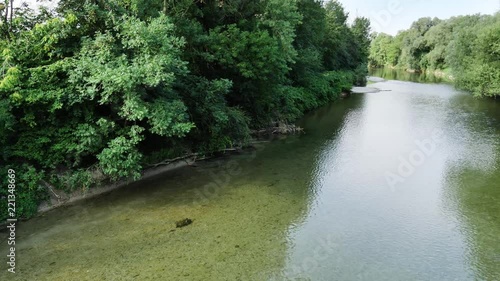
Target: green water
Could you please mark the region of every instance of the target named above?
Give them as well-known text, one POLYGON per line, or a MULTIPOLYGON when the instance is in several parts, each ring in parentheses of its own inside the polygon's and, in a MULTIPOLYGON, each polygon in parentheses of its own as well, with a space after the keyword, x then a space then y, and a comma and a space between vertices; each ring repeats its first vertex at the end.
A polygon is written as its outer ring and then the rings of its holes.
MULTIPOLYGON (((300 123, 307 134, 278 139, 270 143, 258 145, 254 151, 181 169, 70 207, 58 209, 21 224, 17 232, 17 274, 0 273, 0 280, 434 280, 500 280, 500 105, 493 100, 477 100, 444 84, 420 84, 398 80, 372 84, 385 92, 355 95, 309 114, 300 123), (176 230, 174 221, 192 217, 193 224, 176 230), (402 162, 409 162, 414 167, 398 172, 402 162), (423 143, 427 150, 422 150, 415 142, 423 143)), ((6 243, 2 242, 0 250, 6 254, 6 243)))

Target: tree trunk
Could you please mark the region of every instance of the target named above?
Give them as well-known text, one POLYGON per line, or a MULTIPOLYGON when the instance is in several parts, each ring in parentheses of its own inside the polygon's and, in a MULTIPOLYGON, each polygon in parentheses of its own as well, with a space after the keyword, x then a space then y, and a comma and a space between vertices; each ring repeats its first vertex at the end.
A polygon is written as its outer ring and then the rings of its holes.
POLYGON ((13 20, 12 22, 13 16, 13 4, 14 0, 10 0, 9 3, 10 1, 9 5, 10 3, 10 13, 9 17, 10 15, 9 29, 9 33, 13 32, 12 31, 12 24, 13 20))
POLYGON ((3 19, 3 25, 2 32, 4 33, 5 39, 9 40, 10 42, 10 36, 9 31, 10 29, 8 20, 9 16, 9 11, 10 5, 9 7, 11 1, 7 0, 5 0, 4 12, 3 19))
POLYGON ((5 8, 4 6, 5 10, 4 19, 4 24, 7 24, 8 20, 9 8, 9 0, 6 0, 5 3, 5 8))

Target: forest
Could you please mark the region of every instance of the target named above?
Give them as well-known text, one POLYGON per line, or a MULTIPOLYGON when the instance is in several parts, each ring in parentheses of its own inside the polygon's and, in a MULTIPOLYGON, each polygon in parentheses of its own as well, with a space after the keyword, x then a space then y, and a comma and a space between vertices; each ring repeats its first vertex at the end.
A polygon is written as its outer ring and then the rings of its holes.
POLYGON ((471 92, 477 97, 495 97, 500 95, 500 11, 493 15, 474 15, 454 17, 446 20, 442 20, 435 18, 422 18, 412 24, 408 30, 401 31, 395 36, 382 33, 372 35, 372 44, 370 49, 369 64, 373 67, 391 67, 420 72, 440 72, 452 77, 453 81, 457 87, 471 92))
MULTIPOLYGON (((41 8, 33 11, 27 5, 13 6, 14 0, 6 0, 0 7, 1 12, 0 39, 2 67, 0 73, 0 159, 1 195, 0 220, 7 218, 7 169, 16 170, 16 206, 19 217, 28 218, 36 213, 39 203, 47 199, 51 188, 68 191, 81 190, 123 179, 138 179, 145 168, 160 161, 192 153, 207 155, 229 148, 244 146, 251 138, 251 131, 267 127, 277 123, 289 124, 307 112, 336 99, 342 91, 365 83, 370 45, 370 24, 367 18, 358 18, 348 21, 348 14, 339 2, 312 0, 86 0, 60 0, 56 9, 41 8)), ((498 21, 485 30, 477 40, 484 43, 498 31, 498 21)), ((493 22, 494 18, 471 18, 471 20, 493 22)), ((493 59, 478 51, 484 60, 493 59)), ((460 60, 446 63, 464 64, 460 60)), ((457 52, 468 51, 457 47, 457 52)), ((494 68, 493 62, 486 67, 494 68)))

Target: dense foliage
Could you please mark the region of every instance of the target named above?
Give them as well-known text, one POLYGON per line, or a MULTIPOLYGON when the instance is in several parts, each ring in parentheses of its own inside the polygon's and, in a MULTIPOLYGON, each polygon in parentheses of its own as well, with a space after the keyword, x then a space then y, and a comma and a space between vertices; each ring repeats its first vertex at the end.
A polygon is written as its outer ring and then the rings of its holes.
POLYGON ((374 34, 370 50, 369 60, 372 66, 388 66, 418 71, 443 71, 452 75, 457 86, 472 92, 478 96, 495 96, 500 95, 500 12, 493 15, 479 15, 455 17, 445 20, 422 18, 412 24, 410 29, 400 32, 396 37, 385 34, 374 34))
MULTIPOLYGON (((338 2, 323 3, 317 0, 240 0, 228 1, 192 0, 89 0, 83 1, 61 0, 55 12, 45 9, 35 12, 25 6, 12 10, 8 0, 2 8, 0 94, 0 120, 1 170, 15 169, 19 178, 17 187, 19 216, 30 217, 52 187, 69 190, 91 187, 100 181, 139 177, 142 170, 152 162, 194 152, 206 154, 248 142, 251 129, 265 127, 274 122, 290 122, 308 111, 337 98, 340 92, 364 81, 369 51, 369 21, 364 18, 355 19, 352 25, 347 24, 347 14, 338 2)), ((6 184, 2 184, 0 194, 5 200, 6 184)), ((0 217, 4 217, 6 208, 2 204, 0 217)))

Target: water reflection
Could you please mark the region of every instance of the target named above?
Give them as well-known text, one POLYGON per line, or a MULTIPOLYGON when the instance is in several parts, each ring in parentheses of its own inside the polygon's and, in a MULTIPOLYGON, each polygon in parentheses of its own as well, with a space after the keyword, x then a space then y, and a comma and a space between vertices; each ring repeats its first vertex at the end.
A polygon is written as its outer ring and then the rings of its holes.
POLYGON ((284 138, 259 146, 256 151, 187 167, 86 202, 55 211, 22 224, 18 232, 19 275, 11 276, 0 271, 0 280, 71 280, 287 280, 415 280, 500 280, 500 156, 500 111, 497 104, 489 100, 477 100, 446 85, 389 81, 373 85, 385 91, 379 93, 356 95, 311 113, 300 122, 307 134, 284 138), (402 164, 422 149, 416 142, 426 143, 436 131, 444 136, 417 165, 394 186, 388 185, 387 172, 398 174, 402 164), (173 221, 187 217, 194 219, 194 224, 177 230, 173 221))
MULTIPOLYGON (((463 201, 469 201, 471 194, 457 194, 466 180, 449 171, 457 166, 459 170, 475 168, 469 183, 473 187, 481 187, 481 181, 477 179, 497 167, 498 130, 487 125, 492 122, 482 113, 484 108, 470 109, 475 119, 465 118, 461 109, 462 103, 475 102, 472 98, 454 90, 451 86, 417 84, 398 81, 391 81, 374 85, 389 92, 352 96, 363 105, 355 108, 346 115, 341 130, 322 147, 313 183, 319 194, 305 222, 290 234, 293 245, 290 249, 286 272, 293 278, 304 278, 310 280, 498 280, 498 270, 493 266, 498 264, 500 221, 495 217, 499 212, 500 195, 496 186, 492 188, 481 196, 473 201, 479 205, 486 203, 489 207, 481 207, 482 215, 489 215, 488 224, 482 223, 486 219, 470 218, 463 220, 463 201), (430 155, 394 190, 390 189, 383 175, 388 171, 395 171, 404 158, 408 159, 418 148, 416 141, 424 142, 436 131, 444 135, 443 139, 430 155), (482 233, 478 234, 475 226, 466 221, 470 219, 477 220, 475 224, 483 224, 482 233), (479 249, 471 241, 483 241, 484 245, 479 249), (488 201, 483 196, 490 196, 488 201)), ((483 183, 498 185, 498 178, 486 177, 483 183)))
POLYGON ((468 96, 458 96, 450 101, 457 109, 457 115, 449 117, 451 122, 457 124, 455 131, 460 135, 454 140, 455 154, 449 160, 445 191, 449 194, 445 197, 449 202, 450 209, 461 223, 460 229, 467 237, 469 265, 474 271, 476 280, 500 280, 500 245, 499 241, 500 225, 500 175, 498 171, 500 164, 500 142, 498 136, 500 129, 499 125, 500 115, 497 104, 491 100, 482 100, 474 99, 468 96))
POLYGON ((435 75, 431 73, 414 73, 388 68, 370 68, 370 75, 383 78, 387 80, 391 80, 408 81, 420 83, 442 83, 447 81, 441 77, 435 75))

